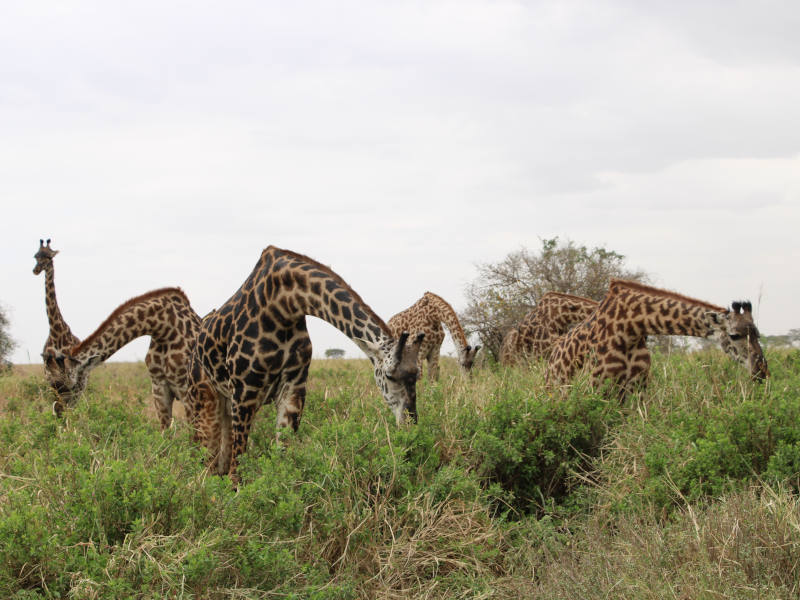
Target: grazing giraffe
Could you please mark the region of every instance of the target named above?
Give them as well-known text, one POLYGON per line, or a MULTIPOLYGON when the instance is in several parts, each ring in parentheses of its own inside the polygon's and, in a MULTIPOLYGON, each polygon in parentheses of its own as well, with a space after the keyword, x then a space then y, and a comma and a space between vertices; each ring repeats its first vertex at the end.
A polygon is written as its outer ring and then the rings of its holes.
POLYGON ((201 320, 180 288, 164 288, 149 292, 131 299, 119 306, 90 336, 67 351, 45 353, 45 364, 52 374, 61 407, 71 405, 84 390, 90 371, 137 337, 149 335, 152 340, 144 360, 150 375, 154 403, 162 429, 168 428, 172 420, 172 408, 175 398, 185 402, 189 381, 189 372, 192 348, 197 336, 201 320))
POLYGON ((570 327, 585 320, 598 306, 599 302, 588 298, 550 291, 541 297, 534 308, 525 315, 518 325, 507 334, 501 348, 500 362, 504 365, 513 365, 527 360, 547 358, 556 339, 565 334, 570 327))
POLYGON ((425 333, 424 340, 419 350, 417 364, 420 380, 422 376, 423 360, 428 360, 428 380, 438 380, 440 351, 445 335, 442 324, 448 329, 455 344, 461 369, 466 373, 471 370, 477 352, 481 346, 471 347, 468 342, 455 312, 449 303, 436 294, 427 291, 415 304, 390 318, 387 324, 395 336, 399 336, 405 330, 412 334, 425 333))
MULTIPOLYGON (((311 362, 311 344, 306 327, 306 314, 328 322, 356 343, 371 361, 377 385, 399 424, 405 421, 407 411, 416 423, 417 354, 425 335, 420 334, 410 342, 407 331, 395 338, 389 328, 342 278, 327 267, 306 256, 269 245, 262 253, 252 272, 237 291, 220 308, 203 317, 193 359, 192 379, 204 371, 212 390, 218 394, 217 415, 206 414, 208 407, 203 395, 199 395, 202 406, 193 405, 190 411, 195 422, 221 423, 221 430, 217 438, 199 426, 196 434, 209 450, 209 456, 220 474, 227 472, 236 484, 238 456, 245 451, 255 413, 265 403, 277 401, 276 428, 299 427, 305 401, 308 368, 311 362)), ((190 391, 189 400, 193 404, 199 398, 190 391)))
POLYGON ((719 339, 722 349, 728 354, 747 367, 753 380, 761 381, 770 376, 768 366, 759 341, 760 334, 754 322, 752 314, 752 304, 748 301, 736 301, 731 304, 732 308, 730 319, 731 323, 729 335, 721 335, 719 339))
MULTIPOLYGON (((59 251, 51 248, 51 240, 47 238, 46 242, 40 238, 40 247, 34 256, 36 263, 32 274, 37 275, 43 271, 45 272, 45 293, 46 309, 49 325, 49 333, 43 348, 42 356, 51 353, 62 352, 80 343, 80 339, 74 335, 62 315, 57 302, 54 279, 54 268, 53 259, 59 251)), ((45 377, 58 394, 59 392, 59 379, 45 361, 45 377)), ((55 402, 52 407, 55 414, 60 415, 62 406, 59 402, 55 402)))
MULTIPOLYGON (((407 331, 395 338, 388 327, 343 279, 327 267, 303 255, 270 246, 263 251, 252 272, 230 299, 203 319, 193 357, 192 379, 202 370, 219 398, 216 415, 204 414, 208 407, 203 395, 199 395, 202 407, 192 407, 191 412, 196 423, 222 423, 217 439, 198 424, 196 434, 209 450, 210 466, 216 464, 219 474, 228 472, 235 485, 239 480, 236 473, 239 454, 244 453, 255 413, 265 403, 276 401, 278 429, 289 426, 298 430, 306 394, 306 383, 312 352, 305 321, 307 315, 318 317, 333 325, 355 342, 372 362, 376 382, 399 425, 404 421, 407 411, 416 422, 417 355, 424 334, 410 341, 407 331)), ((189 402, 195 402, 199 398, 190 391, 189 402)))
POLYGON ((633 384, 647 376, 650 365, 650 353, 646 346, 646 337, 650 334, 683 335, 704 337, 728 335, 731 331, 730 313, 727 309, 698 300, 631 281, 612 279, 607 293, 595 311, 584 321, 555 342, 546 370, 547 384, 568 382, 576 372, 585 367, 590 368, 592 384, 598 385, 609 379, 622 396, 631 391, 633 384))

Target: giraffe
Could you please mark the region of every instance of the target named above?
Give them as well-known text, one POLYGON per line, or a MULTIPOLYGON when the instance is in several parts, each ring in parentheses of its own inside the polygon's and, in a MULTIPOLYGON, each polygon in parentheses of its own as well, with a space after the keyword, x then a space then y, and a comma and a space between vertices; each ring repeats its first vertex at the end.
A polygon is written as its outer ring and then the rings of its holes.
POLYGON ((45 364, 51 374, 50 381, 57 391, 61 408, 72 404, 84 390, 90 371, 134 339, 146 335, 152 336, 145 361, 150 376, 154 403, 162 429, 166 429, 172 423, 172 407, 175 399, 185 400, 189 383, 189 372, 192 346, 197 336, 201 320, 180 288, 162 288, 134 297, 121 305, 88 337, 65 352, 45 352, 45 364))
POLYGON ((74 335, 62 315, 57 302, 55 288, 53 258, 60 252, 51 248, 51 240, 47 239, 46 243, 40 239, 40 247, 34 256, 36 263, 32 274, 37 275, 43 271, 45 272, 45 293, 46 309, 49 325, 49 334, 43 350, 68 348, 80 342, 79 338, 74 335))
POLYGON ((618 388, 621 397, 631 390, 633 384, 646 378, 650 365, 650 353, 646 346, 646 337, 650 334, 683 335, 704 337, 717 336, 728 336, 735 345, 747 345, 746 339, 729 337, 734 331, 729 310, 698 300, 631 281, 612 279, 607 293, 595 311, 584 321, 556 341, 546 368, 546 383, 567 383, 574 374, 585 366, 590 368, 592 384, 597 385, 608 379, 618 388))
POLYGON ((547 358, 556 339, 567 332, 570 327, 585 320, 598 306, 599 302, 588 298, 550 291, 541 297, 534 308, 525 315, 518 325, 509 332, 504 339, 500 357, 501 365, 512 365, 529 359, 547 358))
MULTIPOLYGON (((405 420, 407 411, 416 422, 417 353, 424 338, 423 333, 410 340, 408 331, 395 338, 389 328, 342 278, 327 267, 306 256, 270 245, 264 250, 251 273, 237 291, 220 308, 203 317, 192 361, 192 380, 203 370, 218 399, 215 415, 203 414, 210 407, 191 407, 198 438, 208 447, 210 463, 221 475, 227 472, 236 486, 238 457, 245 451, 254 414, 264 404, 277 401, 276 430, 288 427, 298 430, 306 394, 306 382, 313 348, 306 329, 306 315, 315 316, 333 325, 355 342, 371 361, 377 385, 399 424, 405 420), (209 423, 219 422, 221 426, 218 437, 202 428, 202 419, 209 423)), ((204 403, 203 395, 190 388, 189 401, 204 403)))
MULTIPOLYGON (((81 342, 79 338, 73 334, 70 328, 64 319, 57 302, 54 279, 54 269, 53 258, 60 252, 51 248, 51 239, 47 238, 45 246, 45 241, 41 239, 38 250, 34 256, 36 263, 33 269, 33 274, 37 275, 43 271, 45 272, 45 295, 46 309, 49 326, 49 332, 42 351, 42 357, 49 353, 60 352, 81 342)), ((58 381, 45 360, 45 376, 58 394, 59 390, 54 382, 58 381)), ((62 405, 56 401, 53 405, 53 410, 56 415, 61 415, 62 405)))
POLYGON ((468 373, 471 369, 480 346, 473 347, 469 345, 457 316, 451 305, 438 295, 427 291, 415 304, 390 318, 387 324, 395 336, 399 336, 402 331, 413 333, 425 333, 424 341, 420 347, 417 360, 418 376, 422 377, 423 359, 428 361, 428 380, 438 380, 440 351, 445 335, 442 324, 448 329, 456 346, 459 363, 463 372, 468 373))
POLYGON ((754 322, 752 314, 752 304, 748 301, 733 301, 731 315, 731 325, 729 335, 721 335, 719 339, 722 349, 736 360, 747 367, 753 380, 762 381, 769 376, 768 366, 759 341, 760 334, 754 322))

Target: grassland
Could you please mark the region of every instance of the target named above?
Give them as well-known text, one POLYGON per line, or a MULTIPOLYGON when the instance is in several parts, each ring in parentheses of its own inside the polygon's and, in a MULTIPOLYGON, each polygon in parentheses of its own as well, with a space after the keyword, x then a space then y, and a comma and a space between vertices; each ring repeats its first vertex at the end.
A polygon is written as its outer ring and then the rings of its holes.
POLYGON ((544 391, 541 366, 522 369, 483 368, 465 380, 447 360, 439 384, 419 384, 419 424, 397 428, 380 398, 366 360, 314 361, 309 380, 309 393, 301 427, 282 448, 273 443, 275 407, 262 408, 241 466, 242 484, 235 493, 226 478, 207 476, 179 407, 174 428, 160 433, 149 398, 149 381, 143 364, 109 364, 94 371, 86 397, 60 421, 50 414, 51 396, 38 367, 20 367, 0 380, 0 598, 626 598, 798 598, 800 588, 800 351, 774 351, 767 354, 773 376, 767 385, 754 384, 721 353, 655 355, 649 388, 619 406, 579 382, 566 394, 544 391))

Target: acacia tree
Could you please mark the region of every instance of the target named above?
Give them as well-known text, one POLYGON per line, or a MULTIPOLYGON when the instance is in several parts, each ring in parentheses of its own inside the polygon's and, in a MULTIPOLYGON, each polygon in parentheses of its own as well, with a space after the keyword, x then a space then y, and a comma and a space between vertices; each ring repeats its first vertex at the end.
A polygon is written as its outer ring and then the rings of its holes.
POLYGON ((498 263, 477 264, 478 278, 466 287, 468 306, 461 315, 462 325, 471 333, 476 333, 484 345, 497 359, 504 335, 532 308, 543 294, 553 291, 591 298, 599 301, 605 295, 611 278, 621 278, 645 282, 648 278, 643 271, 626 269, 623 255, 602 247, 589 248, 569 240, 561 243, 557 237, 543 240, 541 248, 537 253, 524 248, 510 253, 498 263))
POLYGON ((10 324, 6 311, 1 305, 0 308, 0 370, 4 370, 3 367, 9 364, 7 358, 15 347, 16 344, 10 335, 8 331, 10 324))

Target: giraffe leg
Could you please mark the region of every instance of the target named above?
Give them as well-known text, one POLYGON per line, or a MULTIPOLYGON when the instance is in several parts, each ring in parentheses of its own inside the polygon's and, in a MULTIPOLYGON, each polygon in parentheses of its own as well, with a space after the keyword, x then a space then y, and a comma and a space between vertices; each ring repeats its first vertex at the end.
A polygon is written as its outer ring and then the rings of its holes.
POLYGON ((151 384, 154 405, 162 430, 168 429, 172 422, 172 414, 173 396, 166 382, 158 380, 153 380, 151 384))
POLYGON ((428 366, 428 382, 438 381, 439 377, 439 347, 435 346, 432 347, 427 356, 428 366))
POLYGON ((284 369, 282 376, 283 381, 277 401, 276 434, 276 441, 280 442, 280 431, 286 427, 291 427, 295 432, 298 430, 304 406, 306 394, 306 384, 312 353, 312 346, 307 334, 303 333, 296 342, 292 344, 294 351, 287 356, 286 365, 290 369, 284 369))
POLYGON ((222 419, 222 425, 220 465, 228 463, 228 474, 234 487, 238 487, 240 480, 237 470, 239 457, 246 449, 250 431, 258 403, 258 389, 247 389, 244 385, 237 382, 234 386, 234 392, 230 408, 230 415, 225 410, 222 419))
POLYGON ((207 449, 207 466, 210 472, 221 474, 227 473, 227 464, 224 465, 224 470, 217 464, 221 456, 222 434, 222 412, 227 400, 217 394, 205 377, 198 360, 193 358, 188 387, 183 401, 187 417, 193 428, 193 441, 207 449))
POLYGON ((646 338, 640 341, 631 351, 629 355, 626 386, 630 392, 646 387, 648 381, 651 362, 651 358, 650 353, 646 345, 646 338))

